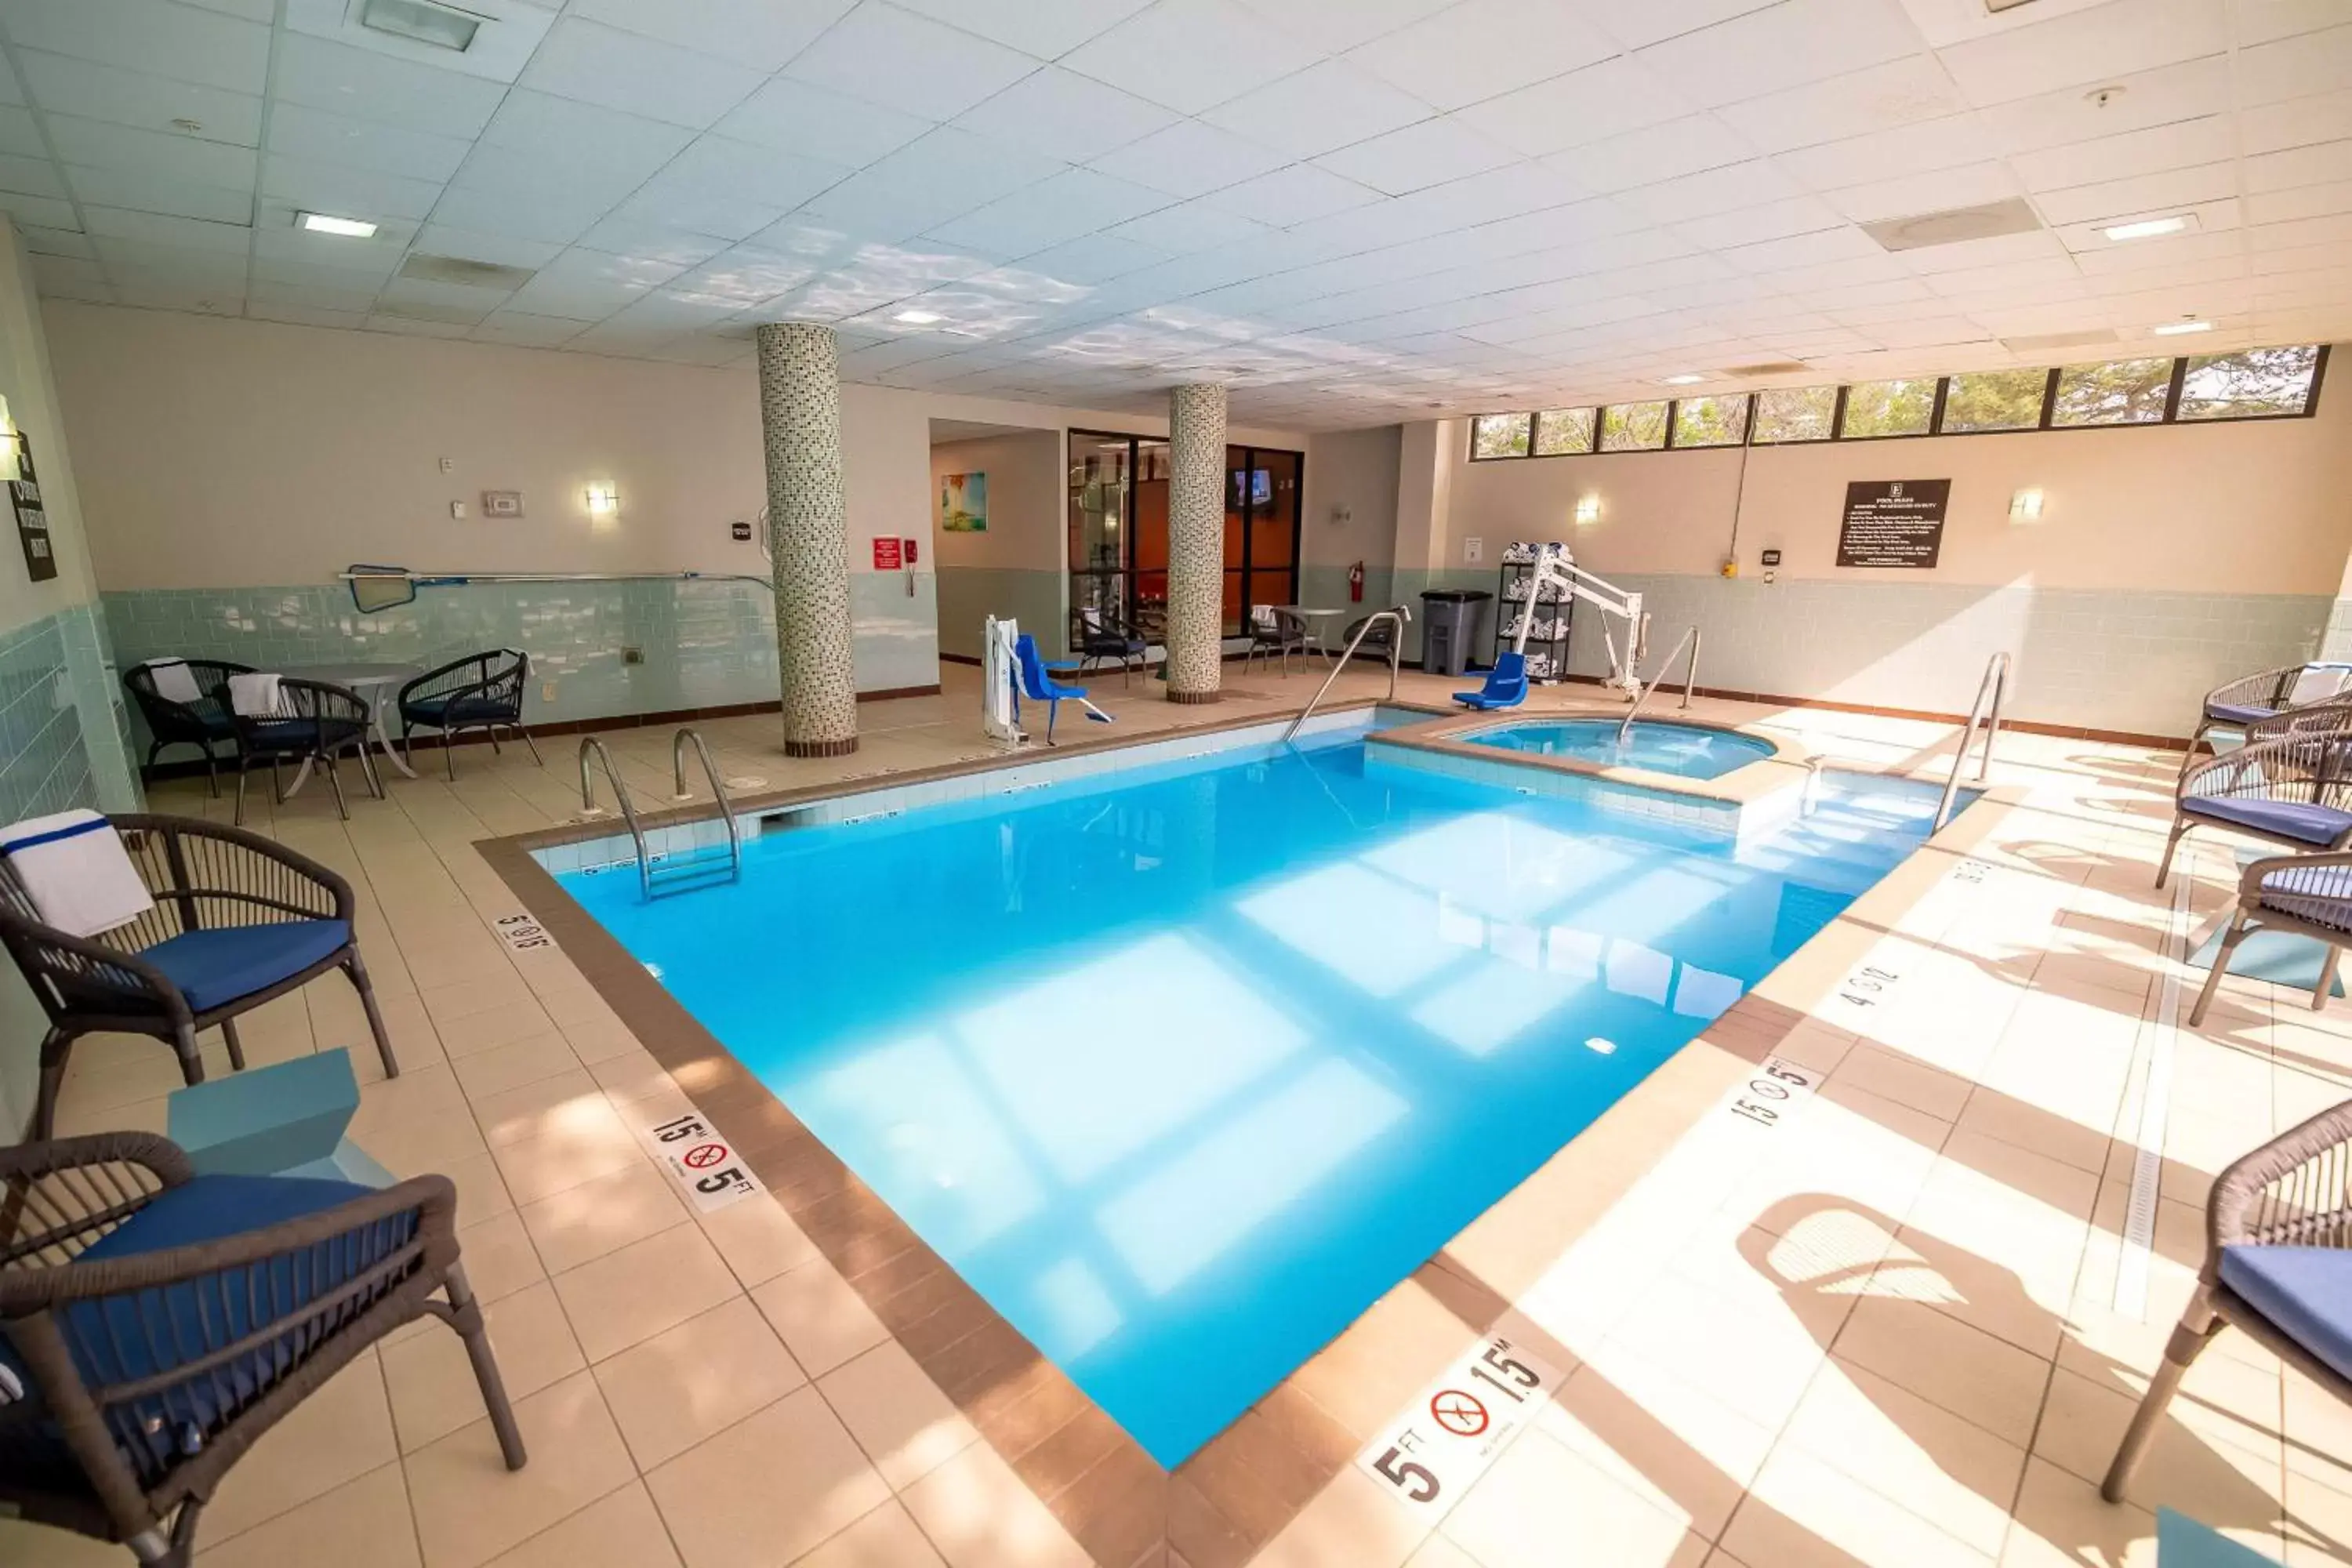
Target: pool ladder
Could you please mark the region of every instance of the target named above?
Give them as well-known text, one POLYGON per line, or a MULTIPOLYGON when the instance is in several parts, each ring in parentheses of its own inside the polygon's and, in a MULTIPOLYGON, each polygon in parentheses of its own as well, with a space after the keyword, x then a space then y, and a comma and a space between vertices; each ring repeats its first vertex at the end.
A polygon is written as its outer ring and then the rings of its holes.
POLYGON ((1370 614, 1361 623, 1333 666, 1323 685, 1281 736, 1283 743, 1292 741, 1331 688, 1372 627, 1385 621, 1392 626, 1389 653, 1389 700, 1394 700, 1404 626, 1411 620, 1409 607, 1400 605, 1370 614))
MULTIPOLYGON (((628 792, 602 741, 593 735, 583 738, 577 753, 583 813, 594 814, 591 759, 603 770, 632 840, 643 894, 648 900, 661 892, 685 890, 677 886, 661 887, 656 872, 667 873, 674 883, 704 878, 715 868, 709 859, 689 856, 673 860, 665 854, 658 868, 628 792)), ((680 727, 673 736, 673 773, 676 798, 686 799, 685 752, 690 741, 709 787, 727 836, 726 879, 739 879, 741 860, 740 833, 731 805, 703 738, 691 727, 680 727)))
POLYGON ((1987 781, 2000 722, 2001 710, 2011 661, 2010 653, 2004 649, 1991 655, 1963 728, 1951 772, 1942 792, 1930 832, 1938 831, 1949 821, 1957 791, 1979 721, 1984 722, 1984 740, 1977 773, 1979 782, 1987 781))

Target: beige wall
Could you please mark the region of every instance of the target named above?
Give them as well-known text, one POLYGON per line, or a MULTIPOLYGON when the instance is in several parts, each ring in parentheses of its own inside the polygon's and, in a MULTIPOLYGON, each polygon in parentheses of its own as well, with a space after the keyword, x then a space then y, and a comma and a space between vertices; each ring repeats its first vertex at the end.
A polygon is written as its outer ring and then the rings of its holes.
POLYGON ((1058 431, 1039 430, 992 437, 942 443, 930 447, 931 527, 927 532, 938 577, 940 651, 968 659, 981 657, 984 621, 991 615, 1013 617, 1050 652, 1062 647, 1061 616, 1064 602, 1063 437, 1058 431), (949 532, 939 529, 940 495, 946 475, 976 473, 987 476, 988 527, 985 532, 949 532))
POLYGON ((1307 441, 1306 489, 1300 552, 1302 564, 1309 568, 1344 568, 1360 560, 1384 577, 1393 552, 1397 516, 1401 428, 1392 426, 1310 436, 1307 441), (1344 521, 1334 515, 1339 510, 1348 514, 1344 521))
MULTIPOLYGON (((1760 549, 1783 550, 1783 577, 1983 584, 2031 581, 2036 587, 2332 595, 2352 549, 2352 390, 2326 388, 2317 415, 2305 419, 1838 443, 1748 449, 1743 495, 1740 449, 1458 463, 1452 475, 1442 570, 1463 570, 1462 539, 1483 537, 1490 566, 1499 543, 1516 538, 1568 539, 1581 563, 1601 573, 1713 574, 1730 548, 1737 497, 1741 574, 1755 574, 1760 549), (1940 563, 1934 572, 1842 569, 1833 564, 1844 487, 1851 480, 1949 479, 1953 487, 1940 563), (2045 515, 2038 524, 2012 524, 2008 515, 2012 492, 2031 487, 2045 491, 2045 515), (1578 498, 1599 496, 1601 521, 1579 528, 1570 520, 1578 498)), ((1440 426, 1440 449, 1459 453, 1467 436, 1459 420, 1440 426)))

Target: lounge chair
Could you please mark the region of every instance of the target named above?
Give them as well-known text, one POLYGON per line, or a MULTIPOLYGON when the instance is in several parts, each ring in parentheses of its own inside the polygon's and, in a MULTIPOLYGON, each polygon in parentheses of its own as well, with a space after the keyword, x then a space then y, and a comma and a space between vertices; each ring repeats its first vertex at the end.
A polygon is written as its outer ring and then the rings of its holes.
POLYGON ((1454 700, 1471 710, 1492 710, 1516 707, 1524 702, 1528 693, 1528 682, 1524 654, 1515 651, 1506 651, 1499 654, 1482 688, 1476 691, 1453 693, 1454 700))
POLYGON ((121 681, 152 737, 143 768, 152 771, 163 748, 185 743, 198 747, 203 755, 210 795, 218 797, 215 745, 235 745, 236 734, 229 714, 215 695, 232 674, 251 673, 251 667, 223 660, 191 659, 149 661, 122 671, 121 681), (160 692, 155 666, 160 663, 183 666, 196 694, 193 700, 170 698, 160 692))
POLYGON ((186 1084, 205 1077, 196 1037, 219 1025, 233 1068, 246 1065, 234 1018, 333 969, 341 969, 358 992, 387 1078, 399 1071, 352 931, 355 901, 351 885, 334 871, 257 834, 202 820, 125 813, 110 817, 156 906, 128 924, 84 940, 46 924, 15 871, 0 859, 0 939, 50 1020, 40 1051, 40 1079, 32 1137, 47 1138, 72 1046, 85 1033, 113 1032, 152 1036, 173 1046, 186 1084))
POLYGON ((2332 992, 2343 944, 2352 942, 2352 854, 2334 853, 2269 858, 2251 863, 2242 874, 2238 901, 2189 1019, 2191 1028, 2200 1026, 2237 947, 2256 930, 2278 930, 2311 938, 2326 945, 2327 952, 2313 991, 2312 1009, 2321 1010, 2332 992))
POLYGON ((457 734, 473 729, 485 732, 498 753, 498 729, 504 727, 523 739, 536 763, 544 765, 521 716, 529 669, 529 657, 520 649, 501 648, 469 655, 433 669, 401 687, 395 700, 402 722, 402 746, 413 763, 412 733, 420 727, 440 731, 448 779, 456 780, 451 742, 457 734))
POLYGON ((1115 661, 1123 670, 1123 684, 1131 684, 1132 671, 1146 659, 1149 643, 1108 609, 1090 606, 1078 609, 1078 650, 1082 656, 1076 667, 1081 674, 1099 661, 1115 661))
POLYGON ((2109 1502, 2119 1502, 2188 1367, 2224 1328, 2234 1326, 2340 1400, 2352 1401, 2352 1101, 2323 1112, 2231 1164, 2213 1184, 2208 1212, 2208 1247, 2197 1286, 2105 1479, 2101 1491, 2109 1502))
POLYGON ((2263 720, 2312 705, 2342 702, 2352 696, 2352 663, 2309 662, 2283 667, 2234 679, 2209 691, 2203 699, 2200 720, 2189 742, 2183 773, 2202 747, 2210 751, 2209 736, 2216 729, 2244 729, 2263 720))
POLYGON ((279 765, 288 761, 314 763, 327 775, 341 817, 350 819, 336 760, 345 751, 356 752, 363 780, 376 799, 386 798, 369 752, 371 713, 368 703, 346 687, 289 677, 279 679, 279 706, 270 714, 235 713, 226 683, 216 699, 230 716, 239 748, 235 821, 242 826, 247 769, 254 761, 266 761, 270 765, 274 800, 282 805, 287 798, 279 765))
POLYGON ((1112 719, 1087 700, 1087 688, 1066 685, 1054 679, 1051 671, 1073 669, 1073 664, 1046 665, 1041 658, 1034 635, 1023 633, 1016 639, 1015 652, 1020 694, 1026 700, 1043 702, 1048 706, 1047 745, 1056 744, 1052 737, 1060 701, 1077 701, 1089 721, 1109 724, 1112 719))
POLYGON ((1242 658, 1244 670, 1252 658, 1275 655, 1279 657, 1283 674, 1287 675, 1289 658, 1294 650, 1303 657, 1307 650, 1306 626, 1270 605, 1253 605, 1245 630, 1250 642, 1242 658))
POLYGON ((2352 847, 2352 732, 2325 731, 2263 742, 2193 765, 2178 784, 2176 814, 2155 885, 2163 888, 2178 845, 2188 831, 2198 826, 2220 826, 2301 850, 2330 850, 2352 847))
MULTIPOLYGON (((419 1318, 436 1317, 461 1335, 507 1468, 520 1469, 527 1455, 460 1258, 454 1186, 446 1176, 424 1175, 379 1190, 334 1180, 197 1173, 180 1148, 154 1133, 116 1132, 0 1149, 0 1177, 10 1197, 0 1215, 0 1512, 128 1547, 141 1563, 184 1568, 194 1555, 197 1518, 229 1471, 260 1436, 387 1333, 419 1318)), ((295 1559, 329 1563, 352 1544, 319 1537, 295 1559)))

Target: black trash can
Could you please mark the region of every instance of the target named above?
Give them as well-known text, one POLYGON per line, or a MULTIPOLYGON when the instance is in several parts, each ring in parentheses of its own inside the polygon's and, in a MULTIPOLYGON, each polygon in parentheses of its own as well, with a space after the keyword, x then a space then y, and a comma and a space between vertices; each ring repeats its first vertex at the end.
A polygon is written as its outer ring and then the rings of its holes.
POLYGON ((1430 590, 1420 595, 1424 605, 1422 633, 1422 668, 1425 672, 1461 676, 1468 666, 1482 605, 1493 596, 1483 590, 1430 590))

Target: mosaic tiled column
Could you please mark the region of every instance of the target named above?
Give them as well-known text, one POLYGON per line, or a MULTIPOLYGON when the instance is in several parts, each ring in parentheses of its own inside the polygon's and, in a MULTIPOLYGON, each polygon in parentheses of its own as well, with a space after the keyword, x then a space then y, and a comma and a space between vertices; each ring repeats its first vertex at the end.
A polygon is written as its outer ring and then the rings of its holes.
POLYGON ((767 480, 785 753, 794 756, 838 756, 856 750, 856 718, 842 458, 838 350, 832 329, 806 323, 764 323, 756 331, 767 480))
POLYGON ((1171 390, 1168 600, 1165 626, 1169 701, 1179 703, 1209 703, 1220 700, 1224 580, 1223 561, 1226 392, 1222 385, 1194 384, 1171 390))

